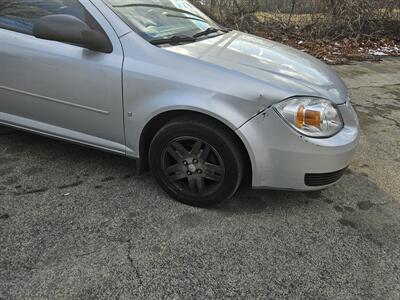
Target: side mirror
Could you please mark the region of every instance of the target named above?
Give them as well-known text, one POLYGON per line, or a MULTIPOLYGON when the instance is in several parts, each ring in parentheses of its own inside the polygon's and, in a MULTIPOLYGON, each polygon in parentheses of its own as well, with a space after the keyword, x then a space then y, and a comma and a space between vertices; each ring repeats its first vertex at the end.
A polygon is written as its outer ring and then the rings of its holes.
POLYGON ((39 18, 33 25, 33 35, 38 38, 80 45, 91 50, 108 53, 112 52, 112 47, 107 37, 101 32, 89 28, 84 22, 73 16, 69 15, 63 15, 50 15, 39 18))

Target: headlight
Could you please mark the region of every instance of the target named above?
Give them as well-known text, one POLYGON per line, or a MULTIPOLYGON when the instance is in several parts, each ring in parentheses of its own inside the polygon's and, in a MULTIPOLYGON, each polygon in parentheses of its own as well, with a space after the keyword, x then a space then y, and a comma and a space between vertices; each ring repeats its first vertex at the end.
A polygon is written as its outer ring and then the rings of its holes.
POLYGON ((343 125, 342 119, 338 110, 333 106, 331 102, 325 99, 310 97, 296 97, 284 101, 274 105, 275 109, 283 119, 287 121, 293 128, 305 136, 318 137, 328 137, 333 135, 342 129, 343 125))

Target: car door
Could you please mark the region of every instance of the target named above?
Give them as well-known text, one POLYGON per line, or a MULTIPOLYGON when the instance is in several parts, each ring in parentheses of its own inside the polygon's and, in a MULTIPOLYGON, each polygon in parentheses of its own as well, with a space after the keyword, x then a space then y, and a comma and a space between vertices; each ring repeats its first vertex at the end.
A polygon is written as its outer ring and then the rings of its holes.
POLYGON ((87 0, 22 0, 18 1, 0 1, 0 122, 46 134, 118 152, 125 153, 125 144, 123 120, 122 81, 121 74, 123 59, 123 52, 117 35, 102 14, 87 0), (93 51, 74 45, 54 41, 35 38, 32 34, 33 23, 42 16, 53 14, 69 14, 79 18, 92 28, 106 33, 113 47, 112 54, 93 51))

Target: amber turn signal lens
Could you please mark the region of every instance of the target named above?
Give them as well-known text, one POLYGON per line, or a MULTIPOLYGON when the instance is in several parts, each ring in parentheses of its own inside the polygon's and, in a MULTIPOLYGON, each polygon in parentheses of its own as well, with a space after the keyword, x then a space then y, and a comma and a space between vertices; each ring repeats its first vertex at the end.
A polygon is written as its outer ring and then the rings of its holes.
POLYGON ((302 128, 304 123, 304 106, 301 106, 298 111, 297 114, 297 120, 296 124, 297 128, 302 128))
POLYGON ((318 128, 320 127, 321 119, 321 115, 319 111, 307 110, 302 106, 298 109, 297 116, 297 128, 301 129, 305 125, 313 126, 318 128))

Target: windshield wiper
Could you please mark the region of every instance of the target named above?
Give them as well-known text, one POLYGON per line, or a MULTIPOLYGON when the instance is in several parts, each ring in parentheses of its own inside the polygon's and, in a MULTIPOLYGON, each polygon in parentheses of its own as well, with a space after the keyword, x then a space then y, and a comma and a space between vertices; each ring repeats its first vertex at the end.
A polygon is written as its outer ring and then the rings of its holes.
POLYGON ((210 35, 208 34, 214 33, 220 31, 220 29, 213 27, 208 27, 206 30, 199 32, 193 35, 193 38, 197 38, 203 36, 210 35))
POLYGON ((173 11, 188 14, 193 16, 206 22, 208 22, 207 20, 200 16, 196 14, 189 11, 173 7, 167 6, 158 5, 154 4, 137 3, 132 3, 130 4, 124 4, 116 5, 112 5, 113 8, 117 8, 136 7, 147 7, 158 8, 173 11))
POLYGON ((195 42, 196 40, 194 37, 182 35, 174 35, 167 38, 157 39, 150 40, 149 42, 154 45, 169 44, 175 44, 187 42, 189 43, 191 42, 195 42))
POLYGON ((225 33, 230 32, 234 29, 227 27, 221 27, 220 30, 225 33))

